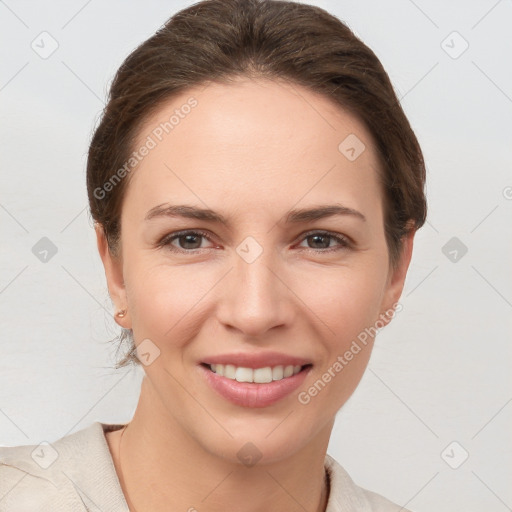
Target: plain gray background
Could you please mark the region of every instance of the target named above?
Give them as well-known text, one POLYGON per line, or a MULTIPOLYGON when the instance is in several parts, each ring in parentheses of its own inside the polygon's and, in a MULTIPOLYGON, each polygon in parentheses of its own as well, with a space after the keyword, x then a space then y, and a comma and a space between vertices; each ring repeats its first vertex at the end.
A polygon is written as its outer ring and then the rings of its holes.
MULTIPOLYGON (((414 255, 402 297, 403 311, 379 334, 368 370, 356 392, 338 414, 329 450, 358 483, 416 511, 512 511, 511 468, 512 383, 510 378, 512 290, 511 284, 512 138, 511 1, 352 0, 311 2, 342 18, 377 54, 390 76, 424 150, 428 171, 429 222, 416 235, 414 255)), ((173 14, 193 2, 97 0, 36 2, 0 0, 1 76, 0 272, 1 351, 0 362, 0 443, 4 445, 35 444, 56 439, 98 421, 113 423, 129 421, 136 405, 142 369, 114 370, 115 345, 107 342, 118 334, 87 206, 85 168, 87 145, 103 104, 109 83, 124 58, 173 14), (36 251, 46 236, 58 251, 42 262, 36 251)))

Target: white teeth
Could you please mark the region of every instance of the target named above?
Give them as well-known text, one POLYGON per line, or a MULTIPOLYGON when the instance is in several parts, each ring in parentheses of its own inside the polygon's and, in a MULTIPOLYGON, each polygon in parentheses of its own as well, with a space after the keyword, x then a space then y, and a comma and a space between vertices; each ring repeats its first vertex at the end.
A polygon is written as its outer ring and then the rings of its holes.
POLYGON ((255 369, 243 367, 235 367, 234 365, 212 364, 210 366, 211 370, 219 375, 239 382, 260 383, 267 383, 289 377, 300 372, 302 366, 298 365, 295 365, 268 367, 259 368, 255 369))
POLYGON ((236 371, 236 367, 233 365, 222 365, 220 364, 216 366, 224 367, 224 371, 223 376, 224 376, 230 379, 235 380, 236 371))
POLYGON ((223 375, 224 369, 223 365, 215 365, 214 363, 211 367, 213 371, 220 375, 223 375))
POLYGON ((294 370, 294 366, 290 366, 292 365, 284 367, 284 373, 283 377, 286 378, 291 376, 292 375, 293 375, 294 370))
POLYGON ((253 382, 258 383, 267 383, 272 382, 273 378, 272 368, 270 367, 263 367, 265 368, 254 369, 253 372, 253 382))
POLYGON ((241 367, 237 367, 236 369, 235 378, 238 382, 253 382, 253 370, 248 368, 241 367))
POLYGON ((283 366, 277 366, 272 369, 272 380, 281 380, 284 376, 284 371, 283 366))

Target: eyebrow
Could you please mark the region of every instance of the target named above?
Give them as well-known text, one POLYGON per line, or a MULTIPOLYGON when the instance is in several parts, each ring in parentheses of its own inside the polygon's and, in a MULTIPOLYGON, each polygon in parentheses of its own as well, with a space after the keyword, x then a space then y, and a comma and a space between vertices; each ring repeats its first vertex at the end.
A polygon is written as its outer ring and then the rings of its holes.
MULTIPOLYGON (((229 226, 230 222, 222 215, 212 210, 197 207, 189 205, 173 205, 165 203, 155 207, 148 211, 145 217, 145 222, 158 217, 180 217, 213 222, 229 226)), ((334 216, 351 216, 366 222, 366 217, 359 211, 340 204, 334 204, 302 209, 297 209, 289 211, 285 216, 285 222, 294 224, 317 220, 334 216)))

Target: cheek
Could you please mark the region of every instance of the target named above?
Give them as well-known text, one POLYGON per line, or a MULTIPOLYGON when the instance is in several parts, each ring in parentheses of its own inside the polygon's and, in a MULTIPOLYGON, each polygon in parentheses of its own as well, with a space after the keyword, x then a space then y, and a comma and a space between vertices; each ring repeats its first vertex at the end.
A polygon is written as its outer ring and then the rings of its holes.
POLYGON ((135 269, 128 273, 127 289, 133 311, 132 320, 135 339, 150 338, 158 345, 171 343, 174 348, 186 343, 200 327, 197 317, 208 303, 208 293, 212 293, 216 281, 214 272, 199 269, 199 266, 172 266, 164 264, 154 266, 148 263, 147 267, 135 269))
MULTIPOLYGON (((327 421, 340 409, 353 393, 365 372, 371 353, 373 342, 370 328, 378 316, 381 299, 382 284, 384 277, 377 270, 366 267, 361 269, 349 268, 339 268, 335 271, 315 274, 317 279, 305 282, 304 293, 308 291, 308 306, 320 319, 323 325, 321 341, 323 345, 323 357, 314 374, 300 390, 297 399, 306 414, 314 410, 318 423, 322 424, 327 421)), ((310 314, 308 318, 314 319, 314 315, 310 314)))
POLYGON ((378 316, 380 304, 382 299, 382 289, 384 277, 379 270, 369 265, 356 265, 348 267, 310 269, 295 278, 295 283, 291 286, 310 311, 310 318, 314 314, 324 326, 328 335, 329 344, 334 348, 341 349, 362 331, 366 327, 372 324, 378 316))

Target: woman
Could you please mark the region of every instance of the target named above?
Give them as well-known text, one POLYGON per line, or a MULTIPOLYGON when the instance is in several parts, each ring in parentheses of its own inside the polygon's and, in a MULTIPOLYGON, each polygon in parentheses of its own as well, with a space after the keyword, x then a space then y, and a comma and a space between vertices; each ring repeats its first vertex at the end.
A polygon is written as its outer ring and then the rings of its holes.
POLYGON ((87 185, 99 250, 118 323, 132 347, 120 364, 141 364, 145 372, 137 409, 127 426, 97 423, 48 445, 0 449, 0 508, 9 510, 254 511, 383 511, 406 510, 383 497, 357 486, 339 464, 326 453, 336 414, 357 387, 367 365, 377 330, 389 323, 397 310, 412 252, 414 234, 426 218, 425 171, 421 150, 379 60, 343 23, 320 8, 291 2, 244 0, 206 0, 179 12, 128 57, 114 78, 108 103, 89 149, 87 185))

